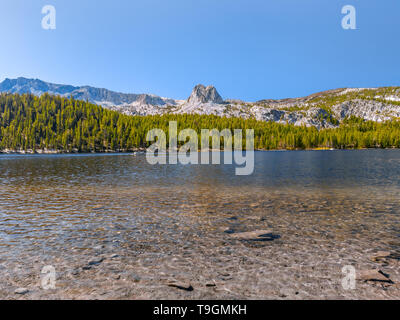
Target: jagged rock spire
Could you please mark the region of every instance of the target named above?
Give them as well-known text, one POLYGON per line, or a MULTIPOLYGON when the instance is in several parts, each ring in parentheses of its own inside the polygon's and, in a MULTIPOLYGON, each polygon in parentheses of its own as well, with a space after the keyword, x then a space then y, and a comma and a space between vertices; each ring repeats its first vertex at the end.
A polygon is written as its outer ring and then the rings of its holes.
POLYGON ((205 87, 204 85, 200 84, 195 86, 187 102, 191 104, 197 104, 210 102, 218 104, 222 104, 225 102, 224 101, 217 91, 214 86, 209 86, 205 87))

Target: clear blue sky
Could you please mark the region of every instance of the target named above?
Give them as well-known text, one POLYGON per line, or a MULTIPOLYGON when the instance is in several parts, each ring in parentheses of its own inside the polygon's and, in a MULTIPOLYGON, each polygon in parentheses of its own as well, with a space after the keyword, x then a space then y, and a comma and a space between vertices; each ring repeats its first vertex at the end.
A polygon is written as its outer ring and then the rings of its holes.
POLYGON ((318 91, 341 87, 366 87, 400 85, 400 0, 394 0, 201 0, 28 0, 0 0, 0 80, 22 76, 36 78, 51 82, 102 87, 122 92, 139 93, 146 92, 174 98, 187 98, 196 83, 213 84, 224 98, 238 98, 251 101, 267 98, 279 98, 301 96, 318 91), (50 31, 41 29, 41 8, 48 3, 54 5, 57 11, 57 29, 50 31), (348 3, 357 8, 357 30, 344 30, 341 26, 341 8, 348 3))

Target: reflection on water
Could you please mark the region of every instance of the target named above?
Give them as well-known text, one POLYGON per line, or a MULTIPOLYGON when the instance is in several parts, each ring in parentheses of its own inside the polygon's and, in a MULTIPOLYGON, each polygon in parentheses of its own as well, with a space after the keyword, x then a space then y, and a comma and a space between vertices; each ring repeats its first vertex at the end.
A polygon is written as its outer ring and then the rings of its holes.
MULTIPOLYGON (((116 253, 124 257, 120 262, 125 271, 104 263, 103 277, 115 272, 128 272, 127 265, 143 279, 136 284, 142 290, 131 295, 146 297, 146 287, 158 286, 153 274, 174 276, 201 282, 210 280, 223 282, 224 290, 211 293, 205 289, 194 290, 191 297, 223 297, 234 298, 291 296, 281 290, 291 290, 305 297, 329 297, 341 295, 352 297, 368 297, 378 295, 375 291, 342 292, 340 288, 341 265, 368 265, 368 254, 377 250, 398 251, 400 243, 399 207, 400 173, 400 150, 361 150, 353 151, 256 152, 254 175, 248 176, 235 176, 235 165, 148 165, 144 155, 64 155, 28 156, 0 155, 0 268, 9 275, 0 287, 0 295, 8 296, 7 287, 22 281, 43 264, 55 264, 67 274, 70 268, 77 268, 86 257, 116 253), (255 247, 231 241, 227 228, 236 232, 269 229, 281 237, 271 243, 255 247)), ((94 290, 105 285, 100 272, 84 285, 94 290)), ((153 287, 151 297, 166 297, 162 290, 155 295, 153 287)), ((76 289, 85 297, 84 289, 76 289)), ((114 292, 110 297, 122 297, 114 292)), ((80 296, 70 292, 69 297, 80 296)), ((398 267, 391 272, 396 276, 398 267)), ((175 293, 168 292, 168 298, 175 293)))

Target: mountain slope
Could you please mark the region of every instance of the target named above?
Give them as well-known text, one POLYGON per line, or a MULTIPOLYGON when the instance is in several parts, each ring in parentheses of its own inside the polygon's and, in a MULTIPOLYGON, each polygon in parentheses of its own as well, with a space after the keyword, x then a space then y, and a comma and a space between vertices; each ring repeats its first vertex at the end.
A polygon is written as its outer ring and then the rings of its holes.
MULTIPOLYGON (((295 126, 250 119, 220 117, 213 115, 192 115, 172 114, 153 116, 128 116, 121 113, 109 110, 88 102, 51 95, 43 95, 39 97, 31 94, 0 94, 0 152, 12 153, 57 152, 102 152, 143 150, 154 142, 147 140, 147 135, 150 129, 155 128, 168 132, 170 121, 178 121, 180 128, 192 128, 200 137, 203 128, 216 129, 220 131, 226 128, 244 129, 254 128, 254 145, 256 149, 299 149, 322 148, 379 148, 400 147, 400 121, 396 121, 381 123, 356 119, 346 119, 337 128, 318 130, 314 127, 295 126)), ((186 139, 178 141, 179 145, 185 144, 186 139)), ((243 135, 241 144, 245 144, 246 136, 243 135)))
POLYGON ((30 93, 41 96, 44 93, 48 93, 65 97, 73 96, 76 99, 83 100, 108 107, 134 104, 141 105, 151 105, 155 106, 176 105, 176 100, 164 98, 155 95, 147 94, 128 94, 111 91, 106 89, 87 86, 74 86, 49 83, 38 79, 29 79, 20 77, 16 79, 6 79, 0 83, 0 92, 17 93, 21 94, 26 93, 30 93))
POLYGON ((0 92, 17 93, 31 93, 39 96, 46 92, 55 95, 66 97, 72 96, 77 99, 91 102, 128 115, 192 114, 225 116, 227 117, 254 118, 258 120, 309 126, 314 126, 318 128, 326 128, 337 127, 344 119, 353 116, 368 120, 379 122, 400 118, 400 87, 340 89, 331 90, 310 95, 306 97, 275 100, 270 99, 253 102, 246 102, 238 100, 224 100, 213 86, 204 86, 200 84, 195 87, 187 100, 177 100, 150 94, 130 94, 120 93, 104 89, 87 86, 74 86, 49 83, 36 79, 17 78, 19 79, 7 79, 0 83, 0 92))

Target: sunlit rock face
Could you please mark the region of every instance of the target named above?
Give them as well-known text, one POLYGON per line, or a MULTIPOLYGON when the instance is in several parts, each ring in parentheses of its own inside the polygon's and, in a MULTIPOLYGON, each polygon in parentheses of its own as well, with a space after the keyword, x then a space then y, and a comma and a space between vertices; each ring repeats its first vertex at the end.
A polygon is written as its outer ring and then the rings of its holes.
POLYGON ((209 86, 205 87, 204 85, 200 84, 196 85, 187 101, 188 104, 198 104, 207 103, 224 104, 224 101, 217 91, 214 86, 209 86))

